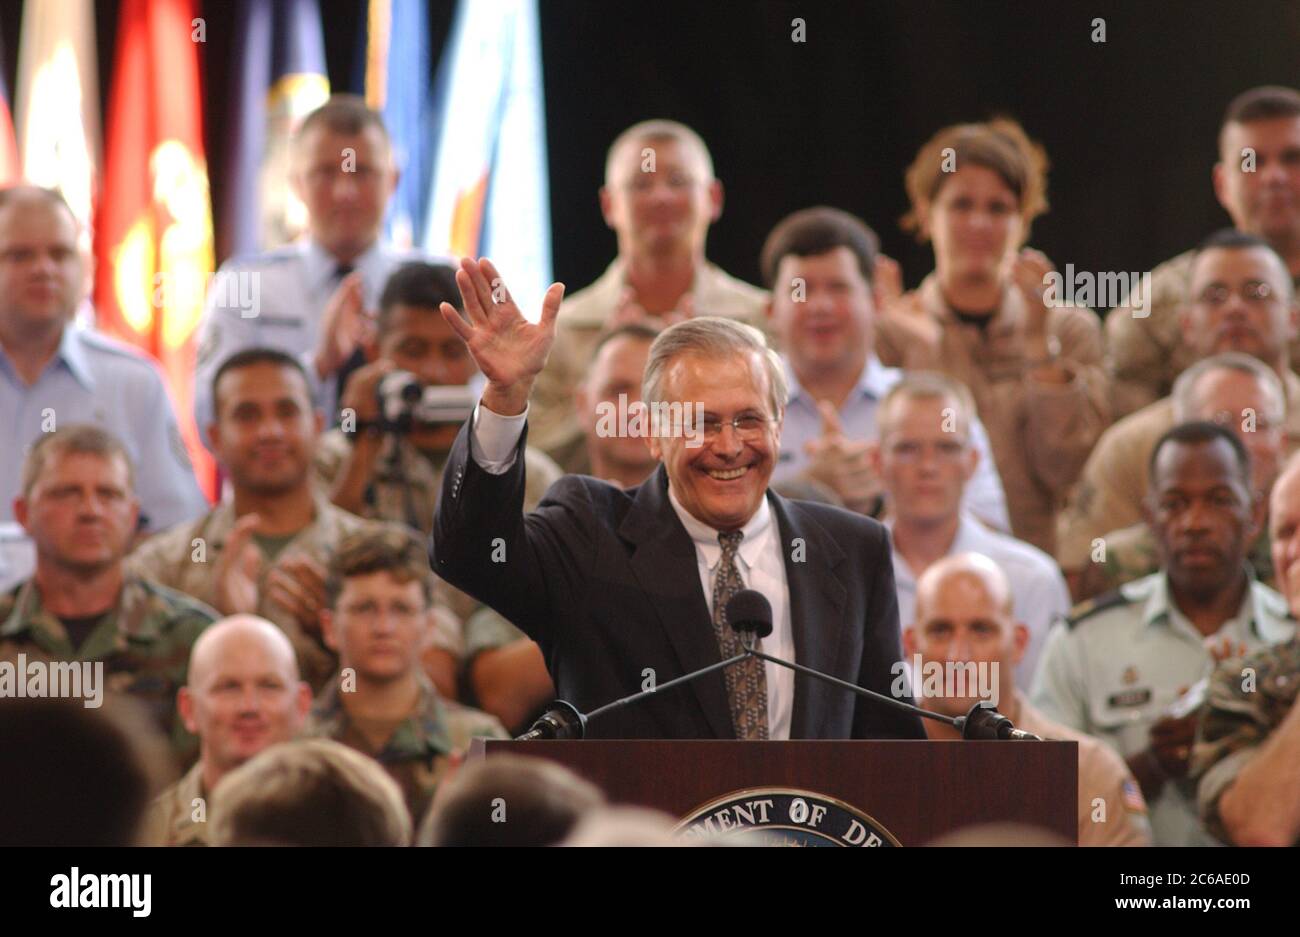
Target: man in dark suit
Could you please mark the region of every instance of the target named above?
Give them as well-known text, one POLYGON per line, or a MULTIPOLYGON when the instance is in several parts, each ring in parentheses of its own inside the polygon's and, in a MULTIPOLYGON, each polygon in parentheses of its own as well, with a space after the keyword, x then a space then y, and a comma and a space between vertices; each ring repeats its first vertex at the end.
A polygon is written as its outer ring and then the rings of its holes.
MULTIPOLYGON (((446 303, 441 312, 464 340, 489 381, 474 414, 462 429, 449 457, 432 537, 431 560, 436 573, 493 607, 539 643, 559 693, 583 711, 734 655, 740 643, 725 620, 726 600, 742 587, 762 591, 772 605, 774 631, 761 642, 762 650, 888 694, 901 652, 896 599, 887 535, 877 522, 835 508, 783 499, 767 489, 779 444, 787 388, 782 367, 757 330, 720 318, 689 319, 666 330, 651 347, 642 397, 654 409, 647 443, 662 465, 643 485, 626 491, 586 476, 567 476, 553 486, 534 514, 522 514, 527 398, 552 343, 563 286, 549 288, 538 324, 524 320, 490 261, 463 261, 457 274, 468 321, 446 303)), ((753 658, 592 721, 589 737, 701 738, 925 738, 918 718, 753 658)), ((610 431, 637 431, 636 416, 610 420, 610 431)))

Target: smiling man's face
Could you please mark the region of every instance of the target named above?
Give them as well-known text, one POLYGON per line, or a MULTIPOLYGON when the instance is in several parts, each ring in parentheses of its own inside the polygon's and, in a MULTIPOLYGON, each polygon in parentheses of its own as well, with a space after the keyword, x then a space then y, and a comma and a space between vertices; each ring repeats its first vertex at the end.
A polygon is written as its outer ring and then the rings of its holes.
POLYGON ((710 438, 707 432, 702 445, 688 446, 690 439, 679 434, 652 440, 652 453, 664 462, 673 494, 692 516, 719 531, 739 530, 756 513, 765 494, 780 446, 781 414, 773 414, 769 378, 759 352, 716 358, 687 353, 673 360, 664 370, 663 398, 691 405, 691 415, 702 405, 705 421, 722 421, 722 429, 710 438), (729 422, 742 416, 758 417, 762 422, 752 435, 738 432, 729 422))

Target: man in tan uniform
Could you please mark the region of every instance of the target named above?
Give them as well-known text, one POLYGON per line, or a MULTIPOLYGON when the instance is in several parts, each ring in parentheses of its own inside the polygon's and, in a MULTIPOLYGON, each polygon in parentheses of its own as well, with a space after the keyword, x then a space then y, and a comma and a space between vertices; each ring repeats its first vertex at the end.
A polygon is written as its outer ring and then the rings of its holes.
POLYGON ((547 364, 536 382, 529 416, 530 442, 546 451, 565 471, 573 471, 584 445, 582 430, 574 411, 573 392, 584 376, 601 330, 626 322, 644 320, 663 326, 692 315, 729 316, 763 329, 766 292, 733 278, 705 258, 705 244, 709 226, 721 215, 723 200, 722 184, 714 177, 711 156, 701 138, 688 127, 668 120, 651 120, 632 126, 615 140, 608 153, 604 186, 598 196, 604 221, 617 234, 618 256, 604 274, 591 285, 565 298, 559 315, 557 335, 547 364))
MULTIPOLYGON (((1284 391, 1275 373, 1257 359, 1234 351, 1204 359, 1181 374, 1175 385, 1174 421, 1207 420, 1218 422, 1235 432, 1250 453, 1254 494, 1263 503, 1267 503, 1284 458, 1287 437, 1283 430, 1286 415, 1284 391)), ((1154 534, 1144 520, 1107 533, 1102 538, 1105 550, 1096 552, 1097 561, 1084 564, 1075 599, 1080 601, 1097 596, 1158 571, 1163 563, 1154 534)), ((1262 528, 1251 545, 1247 560, 1259 581, 1276 589, 1268 529, 1262 528)))
POLYGON ((150 845, 176 846, 211 845, 207 820, 209 794, 223 776, 269 746, 295 737, 303 727, 311 701, 310 688, 300 680, 294 650, 283 632, 271 623, 251 615, 235 615, 214 624, 196 642, 191 655, 188 682, 178 693, 177 706, 182 721, 200 740, 200 759, 183 777, 157 797, 146 816, 144 842, 150 845))
MULTIPOLYGON (((295 646, 304 677, 314 688, 321 686, 335 668, 335 657, 320 639, 318 615, 324 604, 326 571, 334 551, 344 536, 373 524, 337 508, 315 489, 309 474, 310 459, 321 428, 321 417, 313 411, 307 382, 298 361, 282 352, 254 348, 232 356, 216 372, 214 398, 217 418, 210 431, 216 455, 229 480, 233 495, 204 517, 163 532, 142 544, 127 561, 133 571, 203 601, 225 616, 244 612, 267 618, 283 629, 295 646)), ((454 675, 453 657, 447 666, 454 675)))
MULTIPOLYGON (((1258 87, 1242 93, 1229 104, 1219 135, 1219 161, 1213 168, 1213 185, 1216 196, 1238 230, 1263 238, 1280 254, 1291 277, 1300 277, 1300 93, 1287 87, 1258 87)), ((1108 370, 1112 377, 1112 402, 1116 420, 1168 394, 1177 375, 1200 356, 1179 323, 1179 312, 1187 301, 1195 251, 1187 251, 1157 266, 1151 273, 1150 294, 1145 303, 1146 317, 1135 317, 1132 308, 1122 304, 1106 316, 1108 370)), ((1300 341, 1291 337, 1291 354, 1300 355, 1300 341)))
MULTIPOLYGON (((931 566, 917 581, 916 620, 904 630, 904 650, 909 659, 919 654, 923 665, 974 662, 997 668, 988 679, 997 681, 997 708, 1019 728, 1041 737, 1078 743, 1078 845, 1150 845, 1150 829, 1143 796, 1120 756, 1098 740, 1049 720, 1032 707, 1015 686, 1014 671, 1029 641, 1028 629, 1014 620, 1012 594, 1006 576, 992 560, 976 552, 950 555, 931 566)), ((923 691, 925 682, 917 680, 917 702, 921 707, 951 716, 966 715, 979 697, 929 697, 923 691)), ((926 732, 931 740, 956 740, 960 736, 948 725, 925 719, 926 732)))
MULTIPOLYGON (((1300 675, 1300 640, 1300 636, 1245 657, 1225 661, 1213 674, 1192 754, 1190 777, 1196 782, 1199 813, 1208 830, 1224 842, 1242 845, 1295 845, 1300 842, 1300 675)), ((1300 613, 1300 464, 1300 458, 1293 458, 1274 486, 1270 506, 1273 556, 1280 587, 1293 617, 1300 613)))
MULTIPOLYGON (((1229 228, 1208 237, 1199 250, 1193 272, 1193 300, 1182 313, 1185 338, 1201 358, 1228 352, 1244 353, 1267 365, 1280 378, 1285 394, 1285 444, 1288 452, 1300 444, 1300 378, 1291 370, 1287 343, 1294 330, 1293 286, 1280 258, 1265 242, 1229 228)), ((1085 564, 1103 561, 1094 557, 1094 539, 1142 520, 1141 503, 1146 490, 1147 464, 1155 439, 1177 422, 1200 418, 1230 420, 1257 459, 1263 450, 1253 441, 1258 433, 1275 432, 1282 408, 1273 406, 1250 421, 1249 414, 1226 409, 1236 400, 1215 400, 1212 394, 1193 406, 1190 389, 1182 411, 1176 398, 1164 398, 1121 420, 1104 433, 1084 467, 1077 486, 1059 521, 1057 559, 1075 590, 1085 564)))
POLYGON ((376 759, 401 787, 412 817, 423 817, 438 784, 475 736, 508 737, 497 718, 439 696, 422 671, 419 652, 425 634, 432 626, 432 594, 426 574, 428 561, 423 547, 393 529, 357 534, 341 544, 331 575, 328 605, 321 618, 326 641, 339 653, 340 671, 319 694, 312 709, 308 734, 329 737, 376 759))

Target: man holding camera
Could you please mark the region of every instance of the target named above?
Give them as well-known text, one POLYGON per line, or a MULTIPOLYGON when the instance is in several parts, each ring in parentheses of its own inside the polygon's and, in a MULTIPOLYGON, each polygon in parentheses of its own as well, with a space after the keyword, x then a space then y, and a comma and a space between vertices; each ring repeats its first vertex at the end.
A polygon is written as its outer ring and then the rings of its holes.
MULTIPOLYGON (((313 459, 313 475, 334 506, 368 519, 398 522, 428 534, 432 528, 444 468, 460 425, 467 419, 482 389, 478 369, 464 344, 438 311, 441 302, 462 306, 453 268, 413 261, 396 269, 386 282, 379 303, 376 339, 367 364, 354 371, 341 396, 340 425, 320 436, 313 459)), ((512 725, 527 723, 538 703, 554 695, 536 646, 497 613, 439 579, 434 589, 438 599, 452 610, 461 627, 453 629, 440 622, 423 654, 425 668, 443 695, 454 698, 460 670, 466 699, 512 725), (485 672, 481 687, 476 662, 481 653, 485 672)), ((527 483, 524 510, 532 510, 562 471, 540 450, 525 448, 527 483)))
MULTIPOLYGON (((463 343, 438 312, 440 302, 461 303, 451 267, 414 261, 397 268, 386 283, 379 302, 375 348, 370 361, 352 374, 341 397, 340 426, 322 435, 314 457, 314 472, 333 504, 359 516, 403 523, 427 534, 431 531, 444 465, 461 424, 468 418, 481 390, 477 367, 463 343)), ((529 478, 525 509, 531 509, 561 472, 549 458, 530 448, 525 455, 529 478)))

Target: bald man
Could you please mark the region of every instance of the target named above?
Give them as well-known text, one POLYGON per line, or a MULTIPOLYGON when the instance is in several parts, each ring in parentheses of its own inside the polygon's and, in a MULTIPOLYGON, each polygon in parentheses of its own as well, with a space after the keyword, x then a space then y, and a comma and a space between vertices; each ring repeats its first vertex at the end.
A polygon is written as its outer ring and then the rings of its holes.
POLYGON ((190 659, 188 681, 177 693, 178 711, 186 727, 200 738, 200 759, 186 775, 155 799, 145 823, 145 843, 175 846, 208 845, 207 797, 222 777, 268 747, 299 735, 311 705, 310 686, 301 680, 293 647, 284 633, 272 623, 252 615, 234 615, 211 625, 194 644, 190 659))
MULTIPOLYGON (((917 582, 915 622, 905 628, 903 645, 908 659, 920 656, 923 673, 928 662, 987 664, 997 687, 997 708, 1019 728, 1044 738, 1077 742, 1079 765, 1078 845, 1150 845, 1150 828, 1141 792, 1120 756, 1101 742, 1049 720, 1033 709, 1015 686, 1014 672, 1029 642, 1029 628, 1014 619, 1012 593, 1005 575, 991 559, 978 553, 959 553, 939 560, 928 568, 917 582)), ((981 699, 976 695, 956 697, 926 695, 925 682, 918 680, 916 700, 925 709, 956 717, 966 713, 981 699)), ((957 740, 960 736, 951 726, 925 719, 926 732, 931 740, 957 740)))

